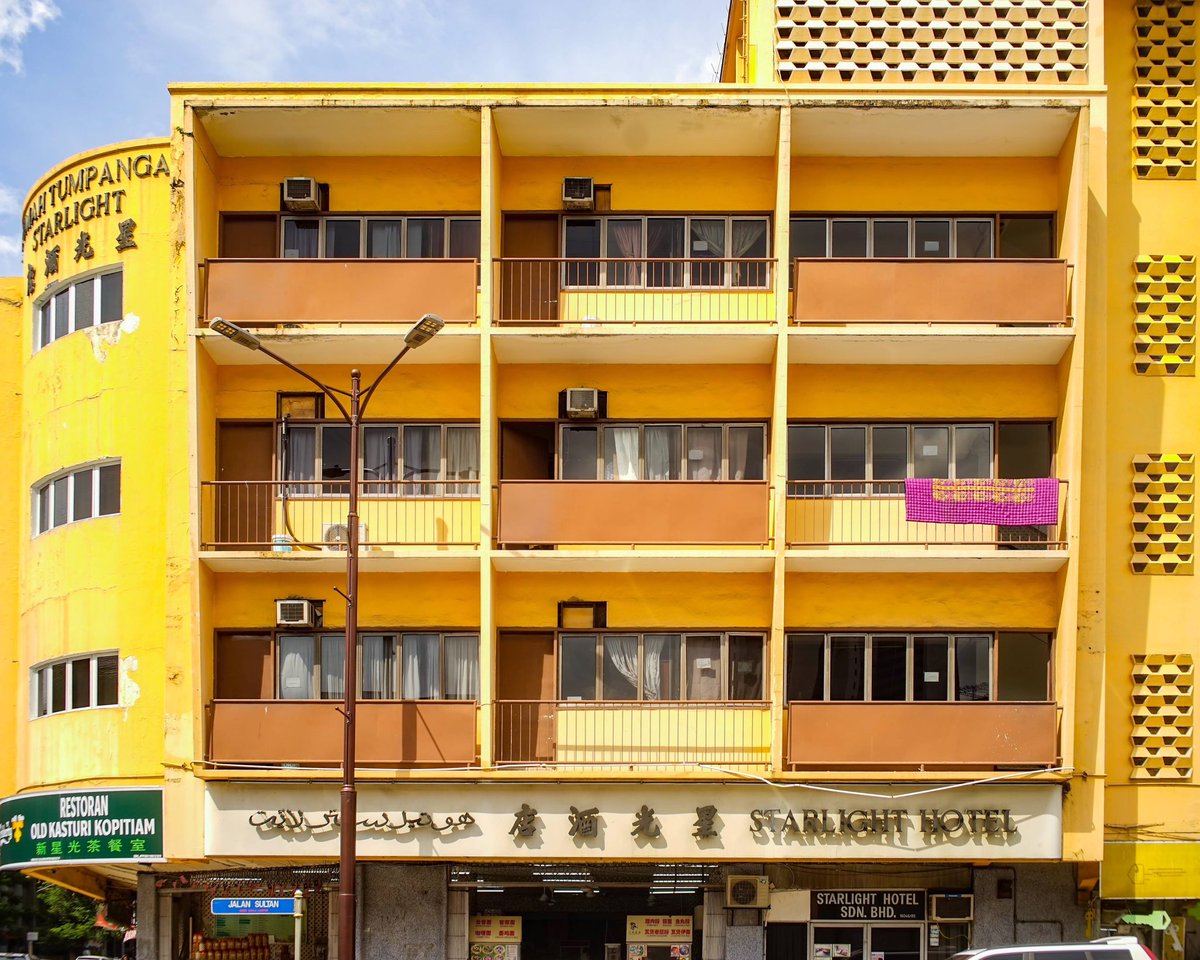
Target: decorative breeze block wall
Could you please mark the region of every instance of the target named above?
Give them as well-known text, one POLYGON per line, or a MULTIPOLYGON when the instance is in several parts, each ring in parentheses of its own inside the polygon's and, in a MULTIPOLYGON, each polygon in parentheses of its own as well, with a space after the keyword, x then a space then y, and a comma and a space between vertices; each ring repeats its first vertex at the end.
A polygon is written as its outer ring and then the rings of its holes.
POLYGON ((1194 506, 1195 485, 1194 470, 1195 454, 1157 454, 1139 454, 1133 458, 1133 529, 1131 566, 1135 574, 1189 575, 1193 574, 1194 506))
POLYGON ((926 82, 1038 84, 1086 83, 1088 60, 1088 0, 776 0, 776 65, 780 80, 795 82, 926 82))
POLYGON ((1196 155, 1197 149, 1195 71, 1195 4, 1187 2, 1140 2, 1135 5, 1136 50, 1133 104, 1134 167, 1138 178, 1192 180, 1196 179, 1196 155))
POLYGON ((1195 376, 1196 266, 1196 256, 1170 255, 1143 255, 1135 259, 1135 371, 1140 374, 1163 376, 1195 376))
POLYGON ((1175 780, 1190 778, 1192 772, 1194 677, 1193 657, 1189 654, 1134 654, 1132 672, 1133 684, 1131 777, 1141 779, 1175 780))

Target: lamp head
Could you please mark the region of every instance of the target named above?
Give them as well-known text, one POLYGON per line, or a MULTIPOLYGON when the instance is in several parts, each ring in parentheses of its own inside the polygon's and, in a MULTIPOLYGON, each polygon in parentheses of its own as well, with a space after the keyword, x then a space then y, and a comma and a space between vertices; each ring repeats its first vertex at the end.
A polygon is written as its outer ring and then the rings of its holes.
POLYGON ((445 326, 444 320, 436 314, 425 313, 407 333, 404 338, 406 344, 411 348, 416 348, 427 342, 445 326))
POLYGON ((250 350, 259 350, 262 342, 253 334, 238 325, 215 316, 208 322, 209 329, 250 350))

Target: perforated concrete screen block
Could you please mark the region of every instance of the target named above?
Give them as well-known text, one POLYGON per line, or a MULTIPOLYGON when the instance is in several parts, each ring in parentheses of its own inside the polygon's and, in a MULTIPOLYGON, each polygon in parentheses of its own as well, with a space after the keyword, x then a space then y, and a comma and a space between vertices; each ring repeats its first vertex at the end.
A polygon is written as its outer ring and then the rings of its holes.
POLYGON ((1194 686, 1194 666, 1192 654, 1133 654, 1132 679, 1132 777, 1140 779, 1174 780, 1189 779, 1192 773, 1194 686))
POLYGON ((1153 376, 1195 376, 1196 264, 1195 255, 1163 254, 1137 256, 1135 263, 1135 353, 1134 364, 1136 373, 1153 376))
POLYGON ((1136 3, 1135 36, 1136 49, 1133 101, 1134 168, 1139 179, 1196 179, 1195 3, 1191 2, 1136 3))
POLYGON ((1192 575, 1194 543, 1195 454, 1154 453, 1136 455, 1133 460, 1132 571, 1137 574, 1192 575))
POLYGON ((781 80, 789 82, 933 82, 995 84, 1074 84, 1086 82, 1088 61, 1088 0, 903 0, 885 3, 881 0, 777 0, 776 67, 781 80))

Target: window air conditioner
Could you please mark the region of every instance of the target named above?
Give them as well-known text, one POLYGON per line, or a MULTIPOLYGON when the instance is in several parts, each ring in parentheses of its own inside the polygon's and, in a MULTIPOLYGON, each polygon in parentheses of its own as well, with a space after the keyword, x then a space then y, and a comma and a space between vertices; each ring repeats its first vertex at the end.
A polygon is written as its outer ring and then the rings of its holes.
POLYGON ((283 201, 287 209, 291 211, 319 211, 321 207, 319 187, 315 178, 307 177, 287 177, 283 182, 283 201))
POLYGON ((565 408, 567 417, 573 419, 596 419, 599 411, 599 390, 592 388, 569 388, 565 391, 566 395, 565 408))
POLYGON ((947 922, 954 921, 960 921, 964 922, 973 920, 973 894, 931 894, 929 900, 930 920, 947 922))
MULTIPOLYGON (((323 523, 322 528, 322 539, 326 548, 338 550, 347 550, 349 542, 349 525, 345 523, 323 523)), ((367 536, 367 525, 361 522, 358 526, 358 538, 360 546, 365 543, 367 536)))
POLYGON ((593 179, 589 177, 566 177, 563 181, 563 189, 562 194, 563 208, 567 210, 593 210, 595 205, 595 196, 593 179))
POLYGON ((276 601, 276 621, 278 626, 291 626, 312 627, 316 626, 316 606, 311 600, 303 599, 285 599, 276 601))
POLYGON ((727 877, 725 904, 727 908, 751 908, 764 909, 770 907, 770 886, 768 877, 761 875, 736 875, 727 877))

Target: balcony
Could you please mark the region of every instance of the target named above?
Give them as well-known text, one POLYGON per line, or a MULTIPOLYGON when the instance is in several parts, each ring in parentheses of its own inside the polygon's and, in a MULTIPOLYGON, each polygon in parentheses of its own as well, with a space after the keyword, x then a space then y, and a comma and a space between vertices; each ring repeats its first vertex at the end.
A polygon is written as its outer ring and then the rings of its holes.
POLYGON ((495 705, 495 761, 498 766, 565 766, 607 769, 707 764, 726 768, 764 772, 770 769, 771 753, 770 704, 762 702, 698 701, 498 701, 495 705))
POLYGON ((1040 572, 1058 570, 1066 560, 1067 538, 1067 481, 1059 480, 1058 526, 998 526, 987 524, 956 524, 907 521, 903 484, 856 481, 793 481, 788 483, 786 537, 788 569, 860 572, 956 572, 977 571, 1040 572))
MULTIPOLYGON (((310 701, 214 700, 208 706, 208 735, 206 761, 215 764, 263 764, 337 768, 342 760, 344 721, 339 709, 342 701, 310 701)), ((477 704, 472 701, 360 701, 357 708, 356 765, 364 767, 401 768, 478 765, 476 726, 477 704)))
MULTIPOLYGON (((201 550, 210 568, 221 570, 305 569, 317 573, 344 567, 349 480, 301 482, 255 481, 201 481, 201 550)), ((434 567, 441 569, 475 569, 480 535, 480 506, 478 483, 455 481, 360 481, 360 554, 365 567, 379 572, 434 567)))
POLYGON ((789 338, 789 360, 794 363, 904 363, 927 364, 963 363, 1055 364, 1061 359, 1074 335, 1068 305, 1068 264, 1062 260, 982 259, 797 259, 794 264, 793 325, 789 338))
POLYGON ((547 259, 504 258, 496 261, 496 355, 501 362, 585 362, 644 363, 663 354, 665 336, 682 326, 690 327, 688 344, 670 342, 672 363, 768 363, 774 355, 775 337, 770 328, 776 321, 775 261, 770 259, 734 259, 700 258, 664 260, 639 258, 547 259), (565 327, 570 337, 554 335, 565 327))
POLYGON ((769 521, 770 485, 764 482, 507 480, 499 483, 497 541, 499 549, 535 548, 522 559, 497 558, 498 569, 616 569, 603 558, 621 552, 620 569, 632 569, 642 560, 660 570, 696 571, 771 568, 762 555, 770 543, 769 521), (654 551, 653 547, 689 547, 686 551, 654 551), (542 547, 578 548, 549 554, 542 547), (738 551, 721 551, 729 547, 746 548, 738 551))
POLYGON ((1031 702, 914 703, 852 702, 793 702, 788 705, 785 763, 791 769, 830 769, 973 768, 1054 766, 1058 760, 1057 735, 1058 709, 1055 703, 1031 702))

